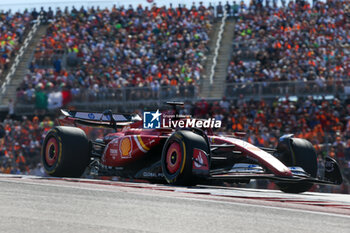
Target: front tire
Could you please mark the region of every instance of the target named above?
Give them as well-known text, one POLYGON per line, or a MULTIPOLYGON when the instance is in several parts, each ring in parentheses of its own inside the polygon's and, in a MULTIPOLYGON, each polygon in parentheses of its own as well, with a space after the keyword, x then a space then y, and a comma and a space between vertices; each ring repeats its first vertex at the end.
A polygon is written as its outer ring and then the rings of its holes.
POLYGON ((189 186, 197 184, 198 180, 193 174, 192 170, 193 162, 193 155, 194 149, 199 149, 209 154, 209 147, 206 140, 203 136, 189 130, 180 130, 173 133, 167 140, 164 145, 162 153, 161 162, 162 170, 164 177, 169 184, 189 186))
MULTIPOLYGON (((303 168, 304 171, 310 174, 311 177, 316 178, 318 166, 317 161, 317 154, 312 144, 308 141, 304 139, 296 138, 284 138, 277 148, 277 153, 280 153, 282 155, 281 159, 284 164, 288 166, 297 166, 303 168)), ((288 193, 301 193, 310 190, 313 185, 314 184, 307 182, 291 183, 275 182, 281 191, 288 193)))
POLYGON ((79 128, 74 127, 62 126, 57 126, 49 131, 45 138, 41 153, 42 161, 43 166, 46 173, 52 176, 59 177, 79 177, 82 175, 90 160, 89 151, 89 143, 84 131, 79 128))

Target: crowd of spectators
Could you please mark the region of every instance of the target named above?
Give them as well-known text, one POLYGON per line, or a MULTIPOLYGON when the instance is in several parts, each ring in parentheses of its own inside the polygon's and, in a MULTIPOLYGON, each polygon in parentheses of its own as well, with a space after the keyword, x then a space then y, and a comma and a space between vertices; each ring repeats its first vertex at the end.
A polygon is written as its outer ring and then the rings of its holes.
MULTIPOLYGON (((314 145, 317 152, 320 165, 323 163, 323 159, 327 154, 338 161, 347 180, 345 184, 350 178, 350 99, 343 101, 336 98, 329 100, 316 100, 311 97, 294 101, 287 98, 283 101, 277 99, 270 104, 263 100, 259 101, 247 100, 242 95, 237 101, 229 101, 224 98, 218 102, 208 102, 204 99, 195 103, 187 102, 180 113, 203 119, 215 117, 214 118, 222 121, 222 127, 215 132, 220 135, 230 135, 236 132, 246 132, 244 139, 253 144, 258 146, 276 148, 279 137, 285 134, 294 134, 294 136, 307 139, 314 145)), ((30 174, 39 169, 37 165, 40 155, 40 148, 45 134, 54 124, 47 116, 41 123, 37 116, 30 120, 25 117, 19 121, 14 121, 8 118, 3 121, 4 137, 0 143, 0 165, 0 172, 30 174)), ((91 137, 98 138, 104 135, 103 131, 92 131, 84 129, 91 137)), ((339 192, 350 192, 346 190, 347 186, 342 186, 342 190, 334 189, 339 192)))
MULTIPOLYGON (((280 5, 275 1, 252 0, 248 6, 242 1, 216 5, 216 13, 211 5, 207 8, 200 4, 188 8, 182 7, 148 7, 100 9, 99 8, 63 10, 58 9, 55 14, 51 9, 42 12, 45 20, 49 25, 47 32, 38 45, 26 76, 18 90, 20 100, 34 101, 36 89, 48 93, 59 90, 68 89, 72 91, 72 96, 87 100, 82 95, 96 96, 105 94, 122 87, 150 87, 155 94, 163 86, 180 86, 191 89, 200 78, 203 62, 207 48, 208 35, 215 15, 220 17, 225 9, 230 17, 236 17, 234 48, 232 59, 228 67, 227 82, 238 84, 248 84, 258 87, 255 83, 264 82, 266 90, 276 93, 295 92, 299 87, 282 88, 276 89, 265 82, 288 81, 295 82, 314 81, 307 91, 343 91, 350 73, 349 24, 350 6, 348 1, 340 0, 316 1, 282 1, 280 5)), ((230 85, 228 95, 235 95, 249 91, 230 85)), ((148 91, 149 96, 155 96, 148 91)))
POLYGON ((57 10, 47 30, 36 49, 33 61, 30 65, 28 73, 18 90, 32 93, 35 88, 43 89, 48 92, 62 88, 86 90, 115 89, 122 87, 137 87, 152 86, 157 87, 169 85, 177 86, 181 84, 186 86, 198 82, 202 68, 202 63, 208 50, 207 43, 209 39, 209 34, 214 18, 213 11, 207 9, 202 5, 194 6, 188 9, 180 6, 176 8, 170 7, 158 7, 154 6, 150 8, 139 6, 134 10, 131 6, 127 8, 122 7, 109 9, 92 8, 88 9, 57 10))
POLYGON ((27 10, 22 13, 14 13, 9 10, 8 12, 0 11, 0 77, 4 72, 4 71, 8 70, 11 62, 15 55, 18 51, 24 39, 26 33, 29 31, 32 19, 32 15, 27 10))
POLYGON ((9 116, 1 122, 0 129, 0 173, 15 174, 19 174, 44 175, 44 171, 41 169, 40 160, 41 145, 46 134, 54 125, 54 122, 49 117, 45 117, 41 122, 37 115, 30 119, 24 115, 21 119, 14 120, 13 117, 9 116))
POLYGON ((346 0, 313 1, 312 6, 310 1, 299 0, 286 3, 282 6, 272 5, 264 5, 258 0, 252 0, 249 6, 244 6, 239 12, 234 30, 234 50, 228 70, 227 82, 234 83, 243 83, 279 81, 315 81, 316 85, 323 87, 327 84, 340 84, 347 80, 350 74, 350 3, 346 0))

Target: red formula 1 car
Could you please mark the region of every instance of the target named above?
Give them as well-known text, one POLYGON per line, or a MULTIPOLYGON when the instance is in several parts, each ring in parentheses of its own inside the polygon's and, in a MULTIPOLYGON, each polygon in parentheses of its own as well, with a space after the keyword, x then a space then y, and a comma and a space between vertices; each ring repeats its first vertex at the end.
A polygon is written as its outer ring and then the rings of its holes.
MULTIPOLYGON (((280 138, 277 148, 263 148, 255 146, 234 136, 217 136, 209 129, 203 129, 195 127, 183 128, 159 127, 146 130, 141 118, 134 114, 114 114, 109 110, 102 113, 93 113, 62 110, 64 117, 58 120, 61 126, 56 127, 49 131, 44 141, 42 151, 42 160, 44 168, 49 175, 59 177, 80 177, 88 167, 92 174, 117 176, 126 178, 145 179, 155 182, 166 182, 177 185, 194 185, 200 183, 219 183, 216 181, 237 182, 247 183, 252 179, 268 179, 274 181, 283 192, 298 193, 308 191, 314 183, 325 184, 342 184, 342 177, 338 165, 334 159, 326 156, 323 174, 319 178, 317 156, 311 143, 306 140, 286 135, 280 138), (80 124, 87 126, 112 128, 116 131, 96 140, 89 140, 83 130, 76 126, 80 124)), ((178 122, 184 119, 173 119, 173 121, 178 122)), ((182 103, 169 103, 175 106, 182 103)), ((156 118, 161 115, 157 112, 156 118)))

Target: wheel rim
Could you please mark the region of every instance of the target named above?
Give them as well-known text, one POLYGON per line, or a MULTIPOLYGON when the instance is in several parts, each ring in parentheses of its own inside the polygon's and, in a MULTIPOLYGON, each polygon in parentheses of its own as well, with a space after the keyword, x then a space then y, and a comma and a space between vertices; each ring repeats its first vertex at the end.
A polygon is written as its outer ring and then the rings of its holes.
POLYGON ((45 154, 45 160, 48 165, 51 166, 57 161, 58 155, 58 144, 56 138, 52 137, 48 140, 48 141, 46 145, 45 154))
POLYGON ((173 142, 168 149, 166 156, 166 167, 169 172, 169 173, 173 174, 177 172, 180 167, 180 166, 182 159, 181 147, 180 146, 177 142, 173 142))

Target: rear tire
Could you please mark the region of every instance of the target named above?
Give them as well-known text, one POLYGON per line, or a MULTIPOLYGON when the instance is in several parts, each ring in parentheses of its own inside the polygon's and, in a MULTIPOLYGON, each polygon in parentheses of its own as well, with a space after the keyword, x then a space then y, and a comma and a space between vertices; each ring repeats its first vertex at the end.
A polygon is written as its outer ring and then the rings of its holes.
MULTIPOLYGON (((317 164, 317 155, 315 150, 312 144, 308 141, 304 139, 296 138, 288 138, 284 140, 290 140, 290 146, 278 146, 276 151, 282 155, 281 159, 284 164, 288 166, 297 166, 303 168, 305 172, 309 173, 311 177, 316 178, 317 174, 318 165, 317 164)), ((308 182, 294 183, 290 183, 276 182, 280 190, 287 193, 300 193, 308 191, 314 185, 308 182)), ((282 143, 288 143, 287 141, 282 143)))
POLYGON ((89 143, 84 131, 79 128, 74 127, 62 126, 57 126, 49 131, 45 138, 41 153, 42 163, 46 173, 52 176, 59 177, 79 177, 82 175, 90 160, 89 151, 89 143))

